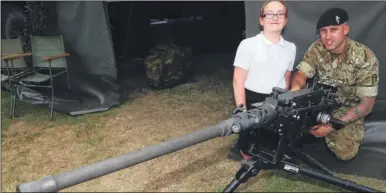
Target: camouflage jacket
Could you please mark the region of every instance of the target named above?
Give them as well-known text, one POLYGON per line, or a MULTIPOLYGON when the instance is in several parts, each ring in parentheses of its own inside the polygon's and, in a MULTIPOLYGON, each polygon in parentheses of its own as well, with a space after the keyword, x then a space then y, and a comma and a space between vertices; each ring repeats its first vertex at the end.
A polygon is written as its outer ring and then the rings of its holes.
POLYGON ((305 73, 308 78, 312 78, 316 75, 319 83, 327 84, 338 88, 337 94, 339 100, 348 106, 355 106, 360 102, 360 98, 366 96, 372 97, 376 96, 378 92, 379 74, 379 61, 371 50, 364 45, 349 38, 346 39, 344 54, 338 55, 334 55, 327 50, 320 39, 314 42, 309 48, 304 56, 303 60, 298 64, 297 69, 305 73))

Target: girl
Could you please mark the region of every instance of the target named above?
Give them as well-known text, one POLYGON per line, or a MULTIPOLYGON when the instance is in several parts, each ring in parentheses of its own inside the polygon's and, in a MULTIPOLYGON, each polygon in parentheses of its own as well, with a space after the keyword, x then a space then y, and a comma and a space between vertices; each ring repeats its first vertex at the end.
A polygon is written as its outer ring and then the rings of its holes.
MULTIPOLYGON (((294 43, 284 40, 281 34, 288 21, 287 7, 283 1, 279 0, 272 0, 264 2, 260 12, 259 22, 263 29, 258 35, 242 40, 237 50, 234 62, 234 72, 233 83, 234 95, 236 106, 242 104, 245 110, 252 108, 252 103, 261 102, 272 92, 272 87, 279 87, 288 90, 290 89, 290 81, 296 54, 296 47, 294 43)), ((237 142, 230 150, 228 157, 235 160, 246 159, 250 159, 246 152, 250 138, 248 132, 241 133, 237 142)))

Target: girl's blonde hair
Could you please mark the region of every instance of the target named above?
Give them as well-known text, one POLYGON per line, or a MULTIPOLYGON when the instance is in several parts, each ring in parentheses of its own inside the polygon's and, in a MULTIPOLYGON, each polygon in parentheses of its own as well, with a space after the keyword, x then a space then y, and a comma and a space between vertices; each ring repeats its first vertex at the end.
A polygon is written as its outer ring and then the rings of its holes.
POLYGON ((260 17, 262 18, 264 15, 264 9, 268 3, 276 1, 281 3, 285 8, 285 13, 287 18, 288 16, 288 8, 286 4, 283 0, 267 0, 262 6, 260 12, 260 17))

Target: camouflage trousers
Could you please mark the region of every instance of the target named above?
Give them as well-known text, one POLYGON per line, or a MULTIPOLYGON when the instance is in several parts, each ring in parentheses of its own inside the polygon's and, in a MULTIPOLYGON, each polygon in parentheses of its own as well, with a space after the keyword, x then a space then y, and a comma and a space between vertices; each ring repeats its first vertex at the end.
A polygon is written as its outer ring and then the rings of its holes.
MULTIPOLYGON (((355 157, 359 150, 360 145, 361 145, 364 134, 364 120, 363 118, 350 123, 343 128, 337 131, 334 131, 325 137, 325 141, 327 146, 335 155, 338 159, 346 161, 351 159, 355 157)), ((339 118, 347 112, 347 108, 343 108, 336 110, 333 114, 333 118, 339 118)))

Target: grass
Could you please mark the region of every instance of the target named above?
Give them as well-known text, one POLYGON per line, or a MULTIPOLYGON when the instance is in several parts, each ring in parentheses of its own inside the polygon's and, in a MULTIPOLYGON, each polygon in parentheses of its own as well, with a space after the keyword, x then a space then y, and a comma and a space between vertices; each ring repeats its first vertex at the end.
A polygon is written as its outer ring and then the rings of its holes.
MULTIPOLYGON (((19 102, 17 108, 18 120, 12 120, 8 118, 9 97, 7 93, 2 92, 1 110, 2 118, 2 192, 14 192, 17 184, 39 179, 45 176, 67 171, 103 160, 115 156, 142 148, 148 145, 155 144, 205 128, 229 117, 233 107, 232 89, 228 74, 215 76, 199 76, 199 81, 178 86, 172 89, 134 93, 135 99, 107 112, 73 117, 56 113, 53 121, 49 121, 49 112, 47 108, 41 108, 19 102)), ((226 153, 236 136, 225 138, 218 138, 187 148, 81 184, 62 190, 71 192, 86 191, 96 192, 111 191, 208 191, 221 192, 233 178, 240 164, 226 158, 226 153)), ((252 178, 245 184, 240 186, 238 191, 243 192, 258 191, 269 192, 288 191, 295 192, 312 191, 329 192, 342 190, 318 181, 277 171, 262 171, 256 178, 252 178)), ((385 181, 349 176, 344 177, 372 187, 386 192, 385 181)))

